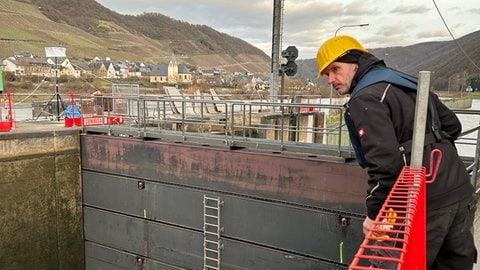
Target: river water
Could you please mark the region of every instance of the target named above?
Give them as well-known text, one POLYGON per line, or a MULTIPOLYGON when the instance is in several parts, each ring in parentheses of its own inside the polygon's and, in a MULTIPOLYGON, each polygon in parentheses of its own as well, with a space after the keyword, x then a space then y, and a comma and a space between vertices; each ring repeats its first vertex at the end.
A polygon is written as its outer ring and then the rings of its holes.
MULTIPOLYGON (((477 131, 472 133, 465 136, 469 140, 460 140, 456 143, 458 151, 461 156, 474 156, 476 147, 472 145, 477 137, 477 131)), ((479 125, 480 121, 480 114, 457 114, 458 117, 462 124, 462 132, 469 130, 479 125)), ((480 110, 480 99, 472 99, 472 107, 468 110, 480 110)))

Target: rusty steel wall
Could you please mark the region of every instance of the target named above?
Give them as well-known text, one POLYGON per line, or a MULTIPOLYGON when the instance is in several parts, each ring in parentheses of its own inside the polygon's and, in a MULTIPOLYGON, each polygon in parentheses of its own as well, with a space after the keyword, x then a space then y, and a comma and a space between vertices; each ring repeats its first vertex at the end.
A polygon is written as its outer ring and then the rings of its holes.
POLYGON ((135 263, 162 269, 203 269, 203 248, 204 220, 203 195, 218 197, 223 203, 220 209, 220 223, 224 230, 220 233, 222 269, 345 269, 356 251, 363 237, 361 226, 363 219, 366 174, 354 163, 347 163, 325 157, 310 157, 299 154, 274 153, 244 150, 231 150, 227 148, 163 141, 89 134, 83 134, 81 138, 85 242, 86 269, 96 269, 110 260, 113 269, 135 263))

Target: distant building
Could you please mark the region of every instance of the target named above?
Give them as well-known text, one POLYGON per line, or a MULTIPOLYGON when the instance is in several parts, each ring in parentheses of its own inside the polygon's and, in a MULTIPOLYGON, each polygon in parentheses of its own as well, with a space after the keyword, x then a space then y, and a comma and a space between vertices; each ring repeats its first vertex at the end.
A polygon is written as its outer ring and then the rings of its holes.
POLYGON ((80 74, 80 76, 89 76, 87 77, 93 76, 93 75, 92 71, 88 65, 88 62, 84 61, 76 60, 71 59, 73 60, 70 60, 70 64, 76 69, 74 70, 78 70, 80 74))
POLYGON ((13 56, 15 57, 13 58, 32 58, 34 57, 32 53, 28 51, 15 51, 13 56))
POLYGON ((156 82, 170 84, 192 84, 192 76, 185 64, 177 64, 177 62, 174 54, 172 54, 171 61, 167 64, 159 64, 152 66, 150 74, 150 82, 156 82))
POLYGON ((11 72, 16 75, 18 76, 22 76, 25 75, 25 64, 22 65, 17 59, 13 57, 9 57, 9 58, 3 60, 2 63, 3 67, 3 71, 7 72, 11 72))
POLYGON ((99 60, 101 61, 94 61, 89 64, 89 66, 95 76, 102 78, 115 78, 117 77, 115 68, 113 63, 107 60, 103 61, 99 60))
POLYGON ((52 65, 49 63, 47 58, 39 57, 37 58, 23 58, 22 61, 19 61, 20 65, 24 65, 24 75, 29 76, 34 76, 53 77, 55 73, 52 73, 52 65))

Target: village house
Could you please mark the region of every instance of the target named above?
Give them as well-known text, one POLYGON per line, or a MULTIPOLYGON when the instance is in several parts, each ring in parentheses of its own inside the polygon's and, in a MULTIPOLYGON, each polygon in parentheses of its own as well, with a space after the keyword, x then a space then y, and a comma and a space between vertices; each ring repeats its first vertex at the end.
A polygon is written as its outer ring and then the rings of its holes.
POLYGON ((248 84, 248 88, 264 89, 268 89, 268 82, 257 79, 245 72, 230 73, 219 67, 200 67, 192 74, 185 64, 178 64, 175 56, 173 53, 168 64, 157 64, 152 66, 148 66, 142 63, 138 64, 127 60, 123 61, 114 62, 108 57, 103 59, 96 57, 89 61, 74 59, 69 59, 66 57, 55 58, 35 57, 27 52, 18 52, 13 56, 3 60, 2 59, 3 71, 12 73, 16 76, 35 76, 49 78, 57 76, 67 76, 76 78, 85 77, 95 77, 109 79, 118 79, 134 77, 145 78, 154 83, 160 83, 169 85, 188 84, 205 84, 212 87, 217 86, 231 86, 238 87, 242 85, 248 84))
POLYGON ((13 57, 8 57, 10 58, 5 59, 2 61, 3 71, 8 72, 15 74, 15 76, 24 76, 25 74, 24 65, 20 65, 17 60, 13 57))
POLYGON ((130 65, 127 60, 122 62, 118 62, 114 67, 116 71, 117 78, 126 78, 130 77, 130 65))
POLYGON ((68 58, 48 58, 47 61, 48 64, 53 67, 51 71, 52 73, 51 77, 58 76, 68 76, 76 78, 79 78, 81 74, 80 70, 79 70, 73 65, 72 64, 68 58), (57 70, 58 68, 59 74, 54 74, 57 70))
POLYGON ((192 78, 191 74, 185 64, 177 64, 177 62, 174 54, 172 54, 171 61, 167 64, 157 64, 152 66, 150 74, 150 82, 154 82, 172 84, 192 84, 192 78))
POLYGON ((225 82, 226 73, 224 69, 215 67, 209 67, 211 68, 204 67, 200 67, 202 68, 199 68, 194 77, 193 81, 198 84, 207 84, 211 86, 222 86, 225 82))
POLYGON ((29 76, 52 77, 66 75, 64 76, 80 77, 80 71, 75 68, 70 62, 69 58, 59 58, 55 59, 42 57, 24 57, 25 52, 19 56, 18 52, 15 57, 10 57, 2 61, 3 69, 4 71, 13 73, 17 76, 29 76), (57 70, 60 73, 56 74, 57 70))
POLYGON ((94 76, 101 78, 108 78, 112 79, 113 78, 117 78, 117 73, 115 69, 114 65, 110 60, 109 58, 108 58, 104 60, 100 60, 96 58, 89 64, 89 68, 91 69, 94 76))
POLYGON ((70 63, 79 73, 81 78, 82 77, 89 77, 93 76, 92 70, 89 67, 87 62, 79 60, 72 59, 71 58, 70 63))
POLYGON ((43 58, 19 58, 17 62, 17 66, 23 66, 24 74, 26 76, 35 76, 52 77, 52 65, 46 61, 49 59, 41 57, 43 58))

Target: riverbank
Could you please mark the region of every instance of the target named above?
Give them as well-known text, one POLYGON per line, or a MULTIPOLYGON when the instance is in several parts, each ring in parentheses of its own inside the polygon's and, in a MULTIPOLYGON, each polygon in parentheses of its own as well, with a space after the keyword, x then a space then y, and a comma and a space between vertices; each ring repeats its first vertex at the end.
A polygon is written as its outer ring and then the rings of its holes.
POLYGON ((472 107, 472 98, 466 97, 459 98, 455 98, 441 97, 441 100, 448 108, 456 110, 461 109, 468 109, 472 107))

